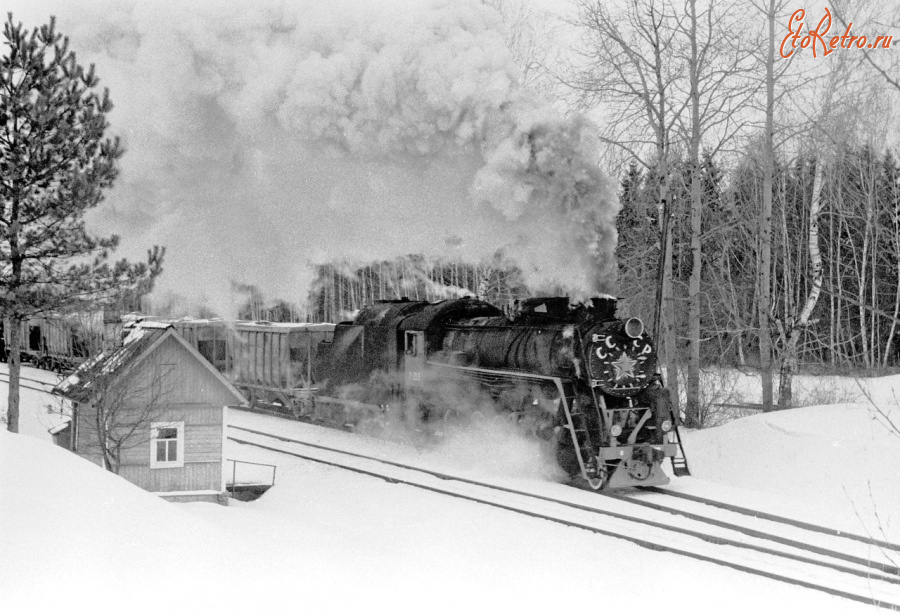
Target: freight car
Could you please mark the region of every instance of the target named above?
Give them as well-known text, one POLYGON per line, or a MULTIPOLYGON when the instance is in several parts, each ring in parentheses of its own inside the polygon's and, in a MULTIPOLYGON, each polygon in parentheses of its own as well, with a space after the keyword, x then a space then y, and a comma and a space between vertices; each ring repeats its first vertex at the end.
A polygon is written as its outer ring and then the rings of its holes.
MULTIPOLYGON (((50 314, 32 317, 20 322, 20 352, 21 360, 42 369, 68 374, 88 357, 118 345, 121 341, 123 320, 119 313, 96 311, 61 314, 50 314)), ((7 362, 10 336, 10 324, 8 319, 2 322, 2 348, 0 352, 0 360, 7 362)))
POLYGON ((347 415, 374 412, 399 399, 416 405, 425 421, 444 420, 459 409, 459 399, 474 390, 485 393, 499 410, 531 426, 536 433, 552 434, 561 467, 592 489, 658 485, 670 482, 660 465, 670 458, 676 476, 689 473, 669 400, 658 374, 656 351, 639 318, 616 319, 614 297, 596 298, 584 305, 571 305, 567 297, 525 299, 510 315, 480 300, 468 298, 432 303, 403 300, 379 302, 362 310, 352 322, 337 324, 332 342, 321 344, 311 379, 314 386, 304 411, 318 413, 320 406, 344 405, 347 415), (446 404, 448 390, 454 402, 446 404))
POLYGON ((330 342, 335 326, 331 324, 251 322, 247 321, 227 322, 221 319, 184 319, 172 321, 174 328, 212 364, 230 378, 234 385, 245 392, 252 405, 281 408, 300 416, 300 407, 308 397, 308 393, 313 390, 313 363, 319 344, 330 342))

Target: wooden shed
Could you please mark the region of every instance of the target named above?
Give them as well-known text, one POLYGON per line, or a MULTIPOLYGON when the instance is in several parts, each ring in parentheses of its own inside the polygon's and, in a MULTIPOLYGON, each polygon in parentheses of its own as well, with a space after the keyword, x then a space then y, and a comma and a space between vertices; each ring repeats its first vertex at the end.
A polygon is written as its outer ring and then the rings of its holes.
POLYGON ((223 465, 225 406, 246 403, 244 397, 193 347, 169 323, 141 322, 132 327, 120 348, 89 360, 53 391, 72 401, 71 450, 105 468, 117 469, 120 476, 169 500, 188 501, 221 499, 225 491, 223 465))

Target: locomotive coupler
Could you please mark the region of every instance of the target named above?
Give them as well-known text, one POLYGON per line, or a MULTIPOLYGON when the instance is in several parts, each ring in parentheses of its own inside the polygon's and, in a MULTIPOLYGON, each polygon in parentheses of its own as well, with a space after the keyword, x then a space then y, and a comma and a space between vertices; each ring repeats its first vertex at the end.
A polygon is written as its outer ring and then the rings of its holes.
POLYGON ((662 462, 665 458, 665 452, 660 448, 644 443, 646 444, 635 445, 633 449, 632 458, 633 460, 642 462, 651 465, 657 462, 662 462))

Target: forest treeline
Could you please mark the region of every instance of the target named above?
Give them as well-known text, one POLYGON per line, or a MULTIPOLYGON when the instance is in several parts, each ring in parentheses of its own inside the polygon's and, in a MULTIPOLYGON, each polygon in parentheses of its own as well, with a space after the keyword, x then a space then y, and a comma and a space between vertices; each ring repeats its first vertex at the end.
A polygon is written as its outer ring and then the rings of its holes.
MULTIPOLYGON (((813 286, 809 261, 809 212, 816 166, 821 165, 822 177, 819 245, 823 268, 822 296, 800 336, 798 358, 802 368, 869 369, 900 366, 900 350, 896 338, 900 317, 900 165, 894 153, 862 148, 847 148, 828 162, 808 157, 777 161, 773 207, 772 333, 779 359, 797 313, 813 286)), ((701 321, 703 365, 758 366, 758 314, 759 208, 762 176, 758 165, 749 157, 727 172, 707 153, 702 162, 702 188, 704 213, 701 321)), ((514 265, 499 260, 477 264, 431 260, 422 255, 409 255, 362 265, 331 263, 318 265, 307 309, 310 320, 332 322, 350 318, 356 310, 379 299, 438 300, 458 296, 478 296, 498 305, 531 294, 514 265)), ((622 208, 617 220, 620 314, 637 315, 652 325, 656 294, 660 245, 657 178, 633 161, 621 179, 619 195, 622 208)), ((687 339, 686 303, 691 266, 688 162, 680 161, 669 185, 677 336, 683 349, 687 339)), ((276 320, 290 315, 258 304, 255 311, 276 320)), ((252 316, 249 302, 244 308, 245 316, 252 316)))
MULTIPOLYGON (((548 16, 520 0, 489 0, 501 13, 509 47, 521 70, 521 82, 572 111, 586 113, 596 121, 603 168, 619 181, 618 257, 620 313, 641 316, 655 332, 666 381, 689 426, 700 425, 700 372, 703 366, 726 365, 759 369, 763 409, 792 406, 792 375, 802 370, 890 370, 900 363, 897 334, 900 303, 900 211, 896 111, 900 102, 899 59, 887 49, 843 48, 825 59, 801 47, 785 58, 782 47, 795 6, 783 0, 747 3, 736 0, 635 0, 625 3, 577 0, 566 17, 548 16)), ((436 299, 470 293, 501 304, 529 292, 514 265, 498 258, 482 263, 440 262, 417 254, 371 263, 325 263, 318 266, 308 306, 294 310, 313 320, 341 320, 374 298, 436 299)), ((900 26, 900 5, 887 10, 873 2, 836 0, 821 9, 842 32, 852 24, 854 33, 890 32, 900 26)), ((251 299, 244 313, 263 314, 262 304, 251 299)))
MULTIPOLYGON (((817 165, 822 173, 818 243, 822 265, 822 295, 799 334, 798 359, 807 368, 826 366, 833 368, 882 368, 900 365, 900 350, 895 339, 900 308, 900 167, 893 152, 879 153, 865 147, 844 149, 828 161, 807 157, 776 161, 773 200, 771 333, 776 342, 776 355, 780 358, 799 311, 813 288, 809 241, 810 208, 817 165)), ((763 179, 758 165, 749 157, 726 172, 707 154, 701 163, 703 208, 701 309, 702 361, 705 365, 758 366, 759 294, 758 284, 760 207, 763 179)), ((620 310, 650 319, 653 313, 659 257, 658 189, 653 176, 632 162, 621 182, 618 249, 620 310)), ((686 304, 691 265, 688 163, 680 161, 669 188, 673 242, 673 272, 677 339, 687 340, 686 304)))
POLYGON ((526 286, 519 268, 500 254, 478 263, 432 259, 420 254, 411 254, 361 265, 344 262, 321 264, 316 267, 316 276, 311 289, 307 308, 311 320, 329 322, 351 319, 357 310, 378 300, 396 300, 406 298, 417 301, 433 301, 466 296, 476 296, 496 305, 502 306, 514 300, 533 295, 533 291, 526 286))

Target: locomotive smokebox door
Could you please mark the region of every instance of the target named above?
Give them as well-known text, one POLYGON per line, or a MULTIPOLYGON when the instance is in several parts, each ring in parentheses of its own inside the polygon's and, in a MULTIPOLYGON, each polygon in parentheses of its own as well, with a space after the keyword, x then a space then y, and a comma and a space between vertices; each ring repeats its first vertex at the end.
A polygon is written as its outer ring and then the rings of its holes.
POLYGON ((406 331, 404 338, 405 351, 404 359, 405 385, 407 389, 421 389, 423 385, 425 365, 426 361, 424 339, 424 332, 418 331, 406 331))

